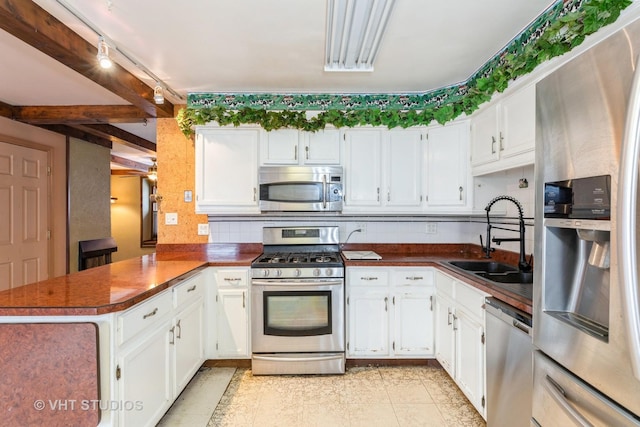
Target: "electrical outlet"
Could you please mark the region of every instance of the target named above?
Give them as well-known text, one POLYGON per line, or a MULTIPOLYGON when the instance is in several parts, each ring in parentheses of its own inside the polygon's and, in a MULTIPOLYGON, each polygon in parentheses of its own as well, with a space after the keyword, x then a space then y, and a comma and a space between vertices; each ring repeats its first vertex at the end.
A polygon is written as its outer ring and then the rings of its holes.
POLYGON ((165 225, 177 225, 178 223, 178 213, 166 213, 165 216, 165 225))
POLYGON ((362 234, 365 234, 367 230, 367 224, 365 223, 356 223, 355 229, 360 229, 362 234))
POLYGON ((427 223, 426 226, 425 233, 430 234, 436 234, 437 232, 437 223, 427 223))
POLYGON ((209 235, 209 225, 208 223, 204 223, 202 224, 198 224, 198 235, 209 235))

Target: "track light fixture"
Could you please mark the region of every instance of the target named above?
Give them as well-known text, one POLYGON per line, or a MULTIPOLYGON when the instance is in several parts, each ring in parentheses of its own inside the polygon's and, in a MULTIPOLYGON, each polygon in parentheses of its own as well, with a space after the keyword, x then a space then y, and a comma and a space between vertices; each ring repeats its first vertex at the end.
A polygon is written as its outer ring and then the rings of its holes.
POLYGON ((164 98, 163 87, 158 83, 156 83, 156 85, 154 89, 154 100, 156 104, 163 104, 164 102, 164 98))
POLYGON ((103 69, 109 69, 112 65, 112 61, 109 55, 109 47, 103 36, 100 36, 98 43, 98 51, 97 58, 100 65, 103 69))

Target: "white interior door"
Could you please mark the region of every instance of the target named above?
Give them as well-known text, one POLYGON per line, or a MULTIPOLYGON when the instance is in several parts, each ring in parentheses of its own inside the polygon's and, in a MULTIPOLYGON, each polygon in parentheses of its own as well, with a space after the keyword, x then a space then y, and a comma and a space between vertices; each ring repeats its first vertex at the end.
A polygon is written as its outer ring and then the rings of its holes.
POLYGON ((47 176, 48 156, 46 151, 0 142, 0 290, 12 288, 48 278, 48 243, 47 239, 48 225, 48 185, 47 176))

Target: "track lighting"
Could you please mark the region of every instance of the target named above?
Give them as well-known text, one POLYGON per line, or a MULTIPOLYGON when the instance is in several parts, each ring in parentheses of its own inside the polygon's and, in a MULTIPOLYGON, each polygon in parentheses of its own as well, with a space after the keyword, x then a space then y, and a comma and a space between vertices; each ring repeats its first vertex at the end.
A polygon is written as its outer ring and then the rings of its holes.
POLYGON ((112 61, 109 56, 109 47, 103 36, 100 36, 98 43, 98 51, 97 58, 100 65, 103 69, 109 69, 112 65, 112 61))
POLYGON ((157 83, 154 89, 154 100, 156 104, 163 104, 164 102, 164 97, 163 90, 162 86, 158 83, 157 83))

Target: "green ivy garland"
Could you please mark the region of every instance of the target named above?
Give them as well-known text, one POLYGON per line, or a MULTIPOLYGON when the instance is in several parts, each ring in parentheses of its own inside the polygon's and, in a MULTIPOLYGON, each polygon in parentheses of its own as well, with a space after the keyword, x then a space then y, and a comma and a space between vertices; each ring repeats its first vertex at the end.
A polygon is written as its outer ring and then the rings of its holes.
POLYGON ((360 125, 385 126, 389 128, 428 125, 434 120, 442 124, 454 119, 464 113, 468 115, 478 109, 479 105, 489 100, 494 93, 505 91, 509 82, 532 71, 540 64, 554 57, 564 54, 582 43, 587 36, 618 19, 621 11, 631 4, 631 0, 590 0, 584 2, 578 10, 570 11, 549 25, 542 34, 519 54, 505 53, 499 64, 487 75, 472 81, 465 96, 453 102, 420 110, 383 110, 379 108, 371 108, 359 110, 332 110, 322 111, 314 117, 308 118, 305 111, 272 111, 247 107, 237 110, 229 109, 223 106, 217 106, 202 108, 182 108, 176 117, 179 127, 186 137, 192 137, 194 125, 202 125, 214 121, 222 126, 248 124, 257 124, 268 131, 283 128, 292 128, 312 132, 324 129, 328 124, 337 127, 354 127, 360 125))

